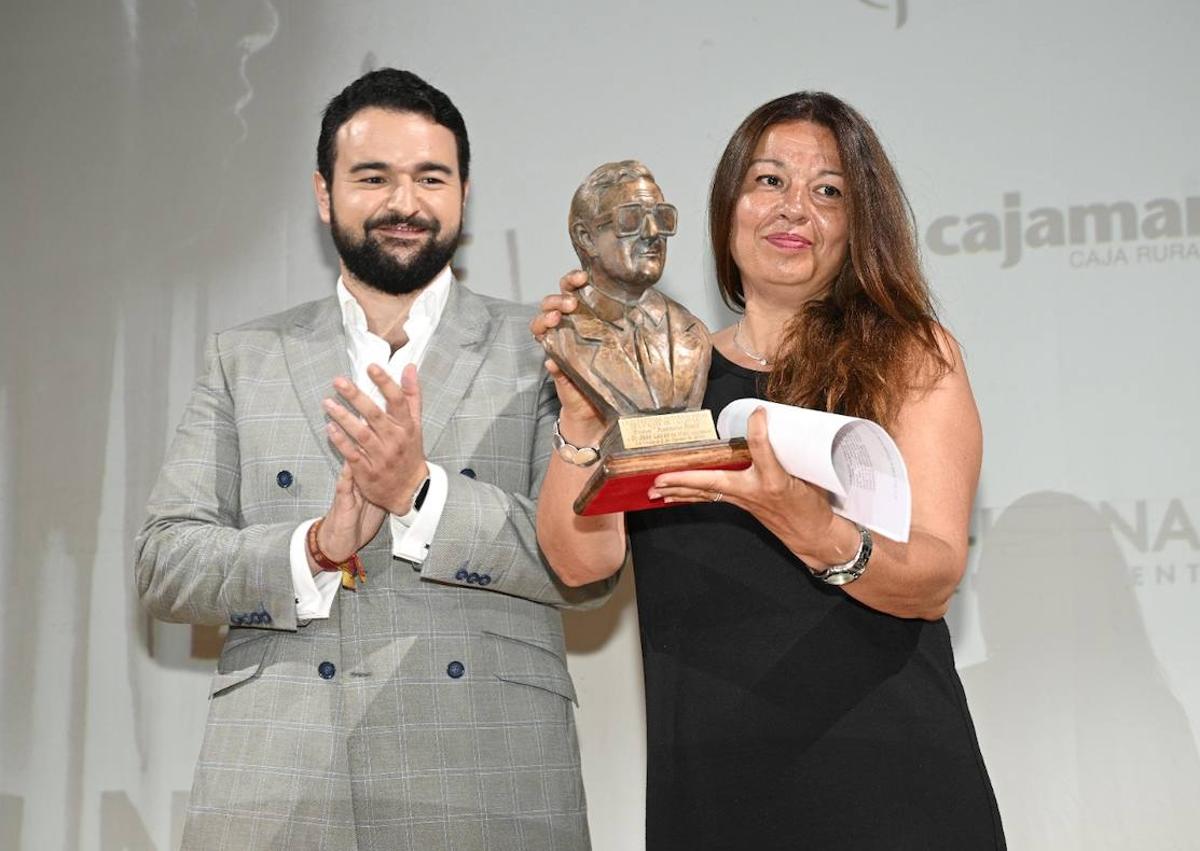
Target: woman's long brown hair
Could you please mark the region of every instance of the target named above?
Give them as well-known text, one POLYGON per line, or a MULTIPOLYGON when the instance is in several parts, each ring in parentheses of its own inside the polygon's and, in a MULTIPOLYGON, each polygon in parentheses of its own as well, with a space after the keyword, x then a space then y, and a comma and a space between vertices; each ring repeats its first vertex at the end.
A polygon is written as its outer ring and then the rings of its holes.
POLYGON ((768 128, 780 123, 804 119, 826 128, 834 135, 846 181, 849 246, 848 259, 825 294, 806 303, 790 322, 768 378, 766 394, 770 400, 871 419, 887 427, 893 423, 908 393, 927 386, 951 368, 939 345, 936 313, 919 261, 915 219, 893 167, 872 128, 858 112, 838 98, 823 92, 799 92, 772 100, 752 112, 733 134, 717 167, 710 190, 709 223, 717 277, 726 304, 735 310, 745 310, 745 298, 740 272, 733 259, 730 239, 736 207, 756 145, 768 128))

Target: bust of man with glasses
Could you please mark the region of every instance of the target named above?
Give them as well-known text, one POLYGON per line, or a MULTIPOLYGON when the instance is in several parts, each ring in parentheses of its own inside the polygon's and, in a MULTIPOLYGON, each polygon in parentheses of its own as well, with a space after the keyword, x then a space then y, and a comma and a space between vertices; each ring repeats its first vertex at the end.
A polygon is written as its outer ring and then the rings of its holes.
POLYGON ((542 338, 547 352, 608 421, 630 414, 653 414, 701 408, 711 356, 710 334, 702 322, 682 306, 654 289, 666 262, 667 238, 676 232, 678 211, 666 202, 649 169, 633 160, 602 165, 591 173, 574 194, 568 218, 571 241, 590 280, 576 292, 578 307, 542 338))

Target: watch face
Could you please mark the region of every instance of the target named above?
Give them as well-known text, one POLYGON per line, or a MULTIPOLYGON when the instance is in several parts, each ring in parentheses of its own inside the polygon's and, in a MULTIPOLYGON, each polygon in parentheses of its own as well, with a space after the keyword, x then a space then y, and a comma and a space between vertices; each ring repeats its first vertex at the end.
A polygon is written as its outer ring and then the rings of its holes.
POLYGON ((822 578, 826 584, 837 586, 845 585, 859 578, 862 574, 864 570, 851 568, 846 570, 833 573, 822 578))

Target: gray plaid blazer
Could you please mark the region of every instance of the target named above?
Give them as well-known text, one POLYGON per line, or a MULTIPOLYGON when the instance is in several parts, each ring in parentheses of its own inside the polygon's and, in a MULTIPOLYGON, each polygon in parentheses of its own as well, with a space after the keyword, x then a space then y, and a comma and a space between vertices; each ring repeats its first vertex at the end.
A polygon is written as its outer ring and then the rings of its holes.
POLYGON ((148 517, 137 539, 136 581, 141 600, 154 615, 167 621, 231 625, 211 688, 210 712, 194 781, 183 845, 188 849, 423 849, 583 849, 589 845, 573 710, 575 692, 566 665, 559 607, 598 606, 611 590, 611 582, 574 590, 561 585, 540 556, 535 537, 536 498, 549 455, 557 401, 538 346, 527 330, 528 309, 471 293, 456 282, 421 368, 424 451, 450 474, 447 504, 427 560, 419 566, 392 557, 388 523, 362 552, 368 582, 355 593, 339 591, 329 618, 298 622, 289 564, 289 539, 298 523, 327 511, 341 460, 324 436, 326 418, 320 406, 336 376, 350 371, 337 299, 327 298, 215 335, 208 345, 206 372, 200 377, 148 504, 148 517))

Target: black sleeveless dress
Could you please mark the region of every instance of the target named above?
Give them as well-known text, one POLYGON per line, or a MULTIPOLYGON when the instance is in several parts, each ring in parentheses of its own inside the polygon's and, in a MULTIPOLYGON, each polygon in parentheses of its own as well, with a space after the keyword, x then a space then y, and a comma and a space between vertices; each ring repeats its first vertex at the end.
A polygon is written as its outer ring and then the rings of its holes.
MULTIPOLYGON (((648 735, 647 849, 755 849, 944 849, 958 851, 1005 848, 1000 818, 954 663, 947 624, 897 618, 865 607, 840 590, 813 579, 802 563, 746 511, 727 504, 699 504, 630 513, 626 518, 632 548, 644 663, 648 735)), ((714 350, 705 406, 715 413, 735 398, 760 395, 759 374, 733 364, 714 350)))

